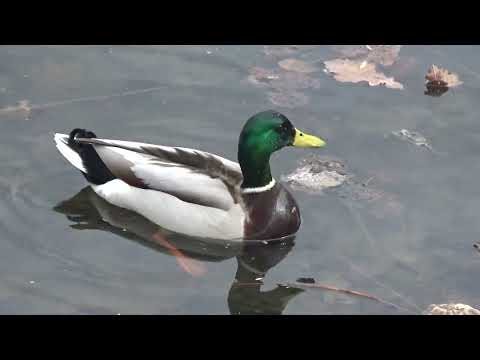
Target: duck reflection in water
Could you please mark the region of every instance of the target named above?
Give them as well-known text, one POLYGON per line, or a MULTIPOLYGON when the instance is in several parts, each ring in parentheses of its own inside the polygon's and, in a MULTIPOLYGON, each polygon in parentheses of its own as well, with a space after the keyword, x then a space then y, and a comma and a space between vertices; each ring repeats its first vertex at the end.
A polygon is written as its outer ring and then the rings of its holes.
POLYGON ((202 276, 206 270, 204 262, 219 262, 236 257, 238 265, 235 278, 231 285, 228 295, 228 306, 231 314, 282 314, 291 299, 303 291, 302 289, 280 286, 268 291, 261 291, 262 281, 268 271, 282 261, 294 247, 295 236, 269 241, 250 241, 240 242, 190 237, 165 230, 140 215, 125 209, 120 208, 110 204, 94 193, 90 187, 86 187, 72 198, 55 205, 54 210, 67 216, 67 218, 75 223, 71 227, 78 230, 89 229, 107 231, 136 242, 155 250, 175 257, 180 267, 193 276, 202 276))

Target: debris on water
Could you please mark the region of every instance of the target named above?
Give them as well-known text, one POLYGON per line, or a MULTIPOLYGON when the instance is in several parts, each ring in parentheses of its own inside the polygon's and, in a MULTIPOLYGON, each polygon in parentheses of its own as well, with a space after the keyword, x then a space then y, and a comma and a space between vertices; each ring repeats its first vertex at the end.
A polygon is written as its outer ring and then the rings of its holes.
POLYGON ((433 149, 431 145, 425 137, 421 134, 417 132, 411 131, 406 129, 402 129, 398 131, 392 131, 391 134, 392 135, 398 139, 404 141, 406 141, 410 143, 420 147, 424 147, 430 150, 434 150, 433 149))
POLYGON ((446 93, 448 91, 448 87, 447 87, 432 85, 432 83, 427 83, 426 85, 426 89, 423 94, 434 97, 439 97, 446 93))
POLYGON ((293 187, 311 192, 320 192, 327 188, 336 187, 342 184, 346 181, 347 177, 345 170, 345 166, 341 161, 329 159, 324 159, 315 156, 311 156, 300 161, 301 166, 288 175, 281 178, 293 187))
POLYGON ((447 70, 448 69, 441 68, 433 64, 429 69, 425 77, 425 84, 426 88, 425 95, 434 96, 440 96, 447 92, 449 88, 456 87, 464 83, 458 79, 458 75, 447 70))
POLYGON ((426 82, 430 82, 435 83, 439 86, 455 87, 464 83, 458 79, 458 75, 443 68, 437 67, 436 65, 432 65, 425 76, 426 82))
POLYGON ((27 100, 22 100, 18 101, 16 106, 7 106, 0 109, 0 115, 7 113, 16 112, 20 111, 25 112, 29 114, 33 111, 41 111, 48 108, 52 108, 64 105, 83 102, 98 101, 104 101, 112 99, 118 97, 122 97, 126 96, 143 94, 157 91, 164 90, 164 86, 159 86, 155 87, 126 91, 118 93, 114 93, 109 95, 92 96, 67 99, 68 100, 57 101, 40 104, 32 104, 27 100))
POLYGON ((480 242, 477 242, 473 244, 473 246, 476 250, 480 252, 480 242))
POLYGON ((424 313, 426 315, 480 315, 480 311, 468 305, 464 304, 456 304, 450 303, 452 304, 431 304, 424 313))
POLYGON ((19 111, 22 112, 26 113, 27 115, 31 113, 32 108, 29 101, 24 99, 17 102, 17 105, 13 106, 9 106, 2 108, 0 108, 0 114, 4 113, 15 112, 19 111))
POLYGON ((279 67, 287 71, 303 73, 310 73, 318 71, 318 69, 313 65, 298 59, 290 58, 288 58, 278 62, 279 67))
POLYGON ((376 69, 375 63, 363 60, 335 59, 324 62, 325 68, 325 72, 334 76, 335 80, 342 82, 349 82, 354 83, 367 82, 369 86, 384 86, 393 89, 398 89, 400 90, 404 88, 402 84, 398 82, 392 77, 388 77, 384 74, 376 69))
POLYGON ((299 278, 295 281, 301 283, 308 283, 310 284, 315 283, 315 279, 313 278, 307 278, 301 277, 303 278, 299 278))
POLYGON ((329 291, 334 292, 341 293, 358 297, 369 299, 388 306, 400 311, 411 312, 411 310, 404 308, 392 303, 382 299, 376 296, 362 291, 358 291, 329 285, 325 284, 316 283, 315 280, 313 283, 309 281, 305 282, 299 282, 298 279, 295 283, 291 284, 287 283, 286 286, 296 287, 308 289, 309 288, 329 291))

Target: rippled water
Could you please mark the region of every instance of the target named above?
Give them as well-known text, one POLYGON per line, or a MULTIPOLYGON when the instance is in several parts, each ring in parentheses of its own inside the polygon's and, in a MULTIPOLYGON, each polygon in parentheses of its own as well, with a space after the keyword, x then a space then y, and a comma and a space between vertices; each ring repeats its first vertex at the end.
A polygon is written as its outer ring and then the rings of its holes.
MULTIPOLYGON (((476 281, 480 266, 480 255, 472 246, 480 237, 480 195, 478 188, 480 141, 480 46, 402 46, 397 63, 384 70, 405 86, 403 90, 339 82, 322 71, 322 62, 339 56, 331 46, 268 47, 249 46, 1 46, 0 51, 0 161, 2 168, 0 180, 0 273, 0 313, 109 314, 215 314, 262 313, 305 314, 390 314, 419 313, 432 303, 460 302, 479 307, 480 289, 476 281), (89 128, 104 137, 197 148, 236 160, 236 141, 245 120, 256 112, 271 108, 281 111, 298 127, 328 139, 328 146, 317 154, 343 162, 350 180, 339 187, 316 193, 292 189, 302 210, 303 224, 294 241, 247 245, 213 243, 167 233, 142 218, 105 203, 88 189, 84 180, 58 153, 52 141, 53 132, 67 132, 76 127, 89 128), (424 76, 432 63, 456 72, 464 84, 438 97, 424 96, 424 76), (251 82, 252 67, 285 73, 276 63, 287 58, 295 58, 317 67, 316 71, 251 82), (368 299, 330 291, 283 286, 301 277, 314 278, 318 283, 365 292, 401 306, 402 311, 368 299), (427 138, 433 150, 388 136, 405 128, 427 138)), ((272 171, 277 179, 293 172, 312 151, 303 149, 286 149, 272 156, 272 171)))

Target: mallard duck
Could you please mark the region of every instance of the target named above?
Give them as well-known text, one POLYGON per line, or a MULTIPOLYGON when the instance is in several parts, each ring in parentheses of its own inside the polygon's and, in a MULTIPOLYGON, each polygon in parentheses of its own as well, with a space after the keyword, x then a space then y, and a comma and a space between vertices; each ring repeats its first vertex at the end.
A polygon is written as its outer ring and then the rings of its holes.
POLYGON ((270 110, 253 115, 245 124, 240 134, 238 146, 238 163, 210 153, 194 149, 98 138, 93 132, 82 129, 73 129, 69 135, 56 133, 53 138, 60 153, 82 173, 94 191, 110 204, 136 212, 156 224, 170 231, 192 236, 219 239, 240 240, 268 240, 291 235, 297 232, 301 223, 300 211, 294 198, 286 188, 272 177, 269 162, 272 153, 288 146, 319 148, 325 146, 324 140, 296 129, 284 114, 270 110))

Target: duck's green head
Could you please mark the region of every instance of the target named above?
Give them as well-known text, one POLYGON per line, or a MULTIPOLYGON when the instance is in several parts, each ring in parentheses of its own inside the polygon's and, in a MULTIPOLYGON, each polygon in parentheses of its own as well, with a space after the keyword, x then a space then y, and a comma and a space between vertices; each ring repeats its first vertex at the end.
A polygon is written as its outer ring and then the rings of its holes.
POLYGON ((326 145, 325 141, 318 137, 307 134, 295 128, 285 115, 272 110, 268 110, 257 114, 251 117, 244 126, 240 135, 238 149, 238 158, 244 178, 242 186, 244 188, 259 187, 267 185, 272 179, 270 171, 269 160, 272 153, 286 146, 305 147, 312 147, 319 148, 326 145))

